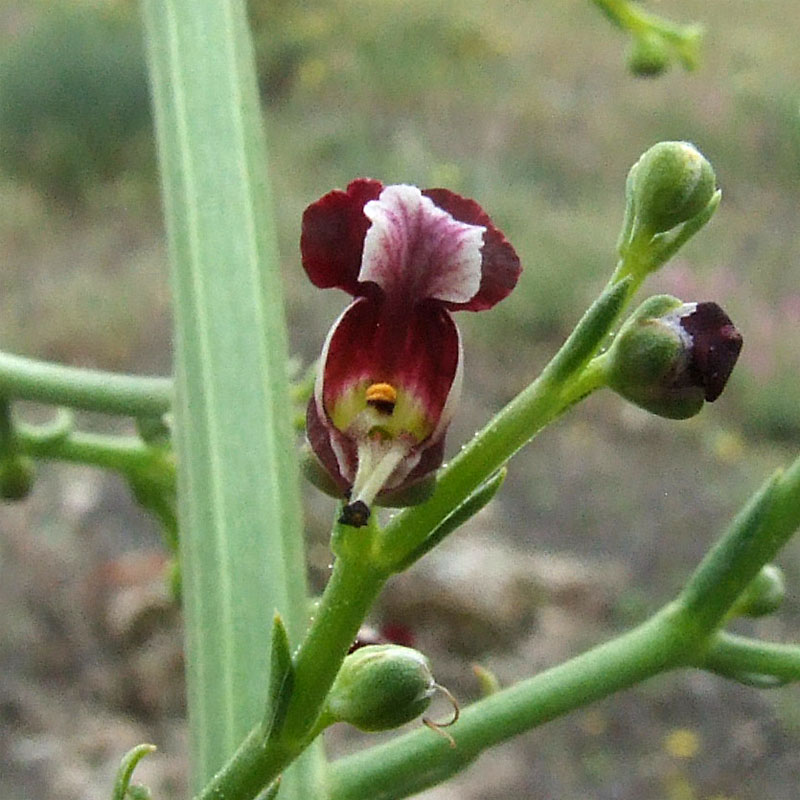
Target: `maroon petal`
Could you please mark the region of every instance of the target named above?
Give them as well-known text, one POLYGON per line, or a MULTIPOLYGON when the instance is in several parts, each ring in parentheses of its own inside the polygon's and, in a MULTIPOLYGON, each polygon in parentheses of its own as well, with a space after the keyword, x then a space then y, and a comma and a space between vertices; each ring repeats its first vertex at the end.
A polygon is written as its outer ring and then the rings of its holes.
POLYGON ((455 219, 465 223, 485 227, 484 240, 482 252, 482 276, 479 290, 469 301, 462 303, 446 303, 447 307, 453 310, 466 310, 477 311, 489 309, 509 294, 515 286, 521 272, 520 261, 514 249, 502 233, 494 225, 490 218, 477 202, 445 189, 428 189, 422 193, 430 199, 440 208, 451 214, 455 219))
MULTIPOLYGON (((418 427, 409 433, 419 441, 428 438, 449 421, 442 419, 452 391, 460 379, 461 347, 458 331, 449 313, 438 302, 423 303, 409 310, 381 300, 361 298, 352 303, 340 317, 329 335, 323 354, 322 381, 319 397, 329 419, 345 434, 349 421, 342 419, 342 406, 353 408, 353 392, 365 392, 367 385, 389 383, 411 405, 417 405, 421 418, 418 427)), ((400 425, 401 403, 399 399, 396 415, 400 425)), ((364 400, 361 396, 355 403, 363 406, 364 400)))
POLYGON ((340 288, 353 295, 361 295, 365 293, 363 285, 359 285, 358 278, 366 233, 371 223, 363 212, 364 205, 379 196, 384 186, 380 181, 369 179, 358 179, 351 182, 345 191, 335 189, 307 208, 303 216, 300 247, 303 265, 312 283, 320 288, 340 288))
POLYGON ((692 336, 691 367, 695 384, 704 388, 706 401, 713 402, 720 396, 734 368, 743 344, 743 338, 722 308, 714 302, 699 302, 692 313, 681 318, 680 325, 692 336))

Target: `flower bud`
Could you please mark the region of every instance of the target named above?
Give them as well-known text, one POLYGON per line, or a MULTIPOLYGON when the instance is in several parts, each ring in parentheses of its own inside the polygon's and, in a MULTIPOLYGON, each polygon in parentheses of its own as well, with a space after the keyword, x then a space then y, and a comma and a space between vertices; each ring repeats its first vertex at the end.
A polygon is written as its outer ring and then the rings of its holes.
POLYGON ((628 67, 633 74, 640 77, 656 77, 666 71, 669 66, 669 52, 662 39, 658 36, 651 34, 646 34, 634 39, 627 59, 628 67))
POLYGON ((372 732, 393 729, 416 718, 428 707, 436 687, 427 658, 417 650, 397 645, 369 645, 356 650, 346 657, 328 696, 326 714, 334 720, 346 722, 363 731, 372 732))
POLYGON ((620 395, 654 414, 673 419, 684 419, 698 414, 705 401, 713 402, 721 393, 737 360, 742 344, 742 337, 722 309, 714 302, 685 303, 671 296, 661 295, 648 298, 624 324, 607 354, 607 384, 620 395))
POLYGON ((766 564, 747 587, 735 604, 733 610, 734 615, 739 616, 760 617, 774 612, 780 607, 785 595, 785 585, 782 571, 776 565, 766 564))
POLYGON ((659 142, 647 150, 631 169, 631 188, 637 227, 646 229, 650 234, 665 232, 694 217, 706 208, 714 195, 716 188, 716 177, 712 166, 691 143, 675 141, 659 142))
POLYGON ((22 500, 30 493, 35 477, 35 469, 34 462, 27 456, 12 455, 0 460, 0 498, 11 501, 22 500))

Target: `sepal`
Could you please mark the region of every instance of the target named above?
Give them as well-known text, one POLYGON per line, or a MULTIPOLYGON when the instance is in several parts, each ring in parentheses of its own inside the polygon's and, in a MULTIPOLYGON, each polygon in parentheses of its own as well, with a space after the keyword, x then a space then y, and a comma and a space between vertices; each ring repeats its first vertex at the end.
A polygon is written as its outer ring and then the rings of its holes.
POLYGON ((283 724, 294 686, 294 669, 288 636, 284 623, 280 614, 276 611, 274 615, 271 642, 270 667, 267 713, 265 724, 268 737, 277 737, 283 724))

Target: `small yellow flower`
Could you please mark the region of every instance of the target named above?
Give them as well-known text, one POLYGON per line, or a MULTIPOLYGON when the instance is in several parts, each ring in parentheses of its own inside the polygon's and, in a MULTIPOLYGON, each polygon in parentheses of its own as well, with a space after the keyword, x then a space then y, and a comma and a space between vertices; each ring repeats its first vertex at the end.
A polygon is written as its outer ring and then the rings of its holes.
POLYGON ((701 744, 698 734, 691 730, 683 728, 673 729, 665 738, 664 743, 664 748, 670 756, 679 759, 690 759, 695 757, 700 750, 701 744))

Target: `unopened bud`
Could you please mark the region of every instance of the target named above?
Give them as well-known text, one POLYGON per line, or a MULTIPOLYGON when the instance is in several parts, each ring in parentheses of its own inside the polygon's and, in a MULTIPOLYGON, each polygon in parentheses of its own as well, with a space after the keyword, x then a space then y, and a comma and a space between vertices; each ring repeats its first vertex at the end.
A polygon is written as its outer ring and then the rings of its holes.
POLYGON ((633 74, 640 77, 654 77, 660 75, 668 68, 670 59, 669 52, 662 39, 658 36, 651 34, 646 34, 634 39, 628 57, 628 67, 633 74))
POLYGON ((21 500, 28 496, 32 488, 35 477, 35 466, 33 460, 26 456, 16 455, 11 455, 0 460, 0 498, 11 501, 21 500))
POLYGON ((759 617, 775 612, 781 605, 785 595, 785 584, 782 571, 775 565, 767 564, 761 569, 756 577, 750 583, 734 605, 733 614, 739 616, 759 617))
POLYGON ((346 657, 328 696, 325 713, 334 720, 346 722, 363 731, 372 732, 392 729, 412 720, 426 710, 436 689, 428 659, 418 651, 398 645, 370 645, 358 649, 346 657))
POLYGON ((706 401, 713 402, 721 393, 737 360, 742 344, 741 336, 723 310, 714 302, 685 303, 671 296, 661 295, 647 299, 624 324, 607 355, 607 383, 614 391, 634 403, 657 415, 674 419, 685 419, 698 413, 706 401))
POLYGON ((631 169, 631 183, 633 207, 637 226, 653 234, 664 232, 693 218, 705 209, 713 198, 716 188, 716 176, 710 163, 691 143, 677 141, 659 142, 647 150, 631 169))

